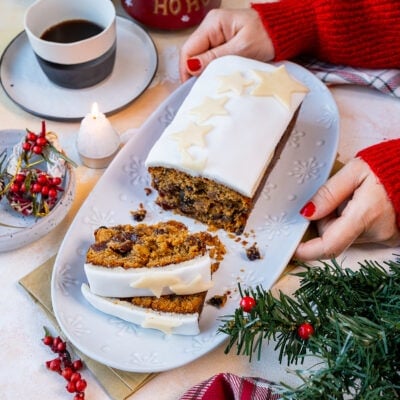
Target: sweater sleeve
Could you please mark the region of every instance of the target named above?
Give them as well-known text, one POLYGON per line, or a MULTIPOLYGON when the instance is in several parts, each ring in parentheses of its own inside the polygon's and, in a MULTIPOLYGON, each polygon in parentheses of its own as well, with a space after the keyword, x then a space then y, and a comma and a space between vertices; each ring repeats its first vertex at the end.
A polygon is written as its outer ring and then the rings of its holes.
POLYGON ((392 139, 394 140, 385 141, 364 149, 357 153, 357 156, 364 160, 366 162, 385 188, 389 198, 392 203, 396 213, 396 219, 398 228, 400 229, 400 139, 392 139))
POLYGON ((260 3, 255 3, 250 6, 257 11, 274 45, 276 61, 292 58, 301 55, 309 55, 330 63, 350 65, 354 67, 373 68, 400 68, 400 0, 309 0, 305 1, 293 0, 281 0, 276 2, 260 3))

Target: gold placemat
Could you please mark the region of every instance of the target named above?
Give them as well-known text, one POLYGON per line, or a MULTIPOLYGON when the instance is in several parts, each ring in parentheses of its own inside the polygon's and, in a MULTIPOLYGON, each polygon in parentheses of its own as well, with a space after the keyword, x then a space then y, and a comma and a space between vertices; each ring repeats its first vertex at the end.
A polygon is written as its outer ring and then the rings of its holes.
MULTIPOLYGON (((108 367, 89 358, 73 347, 73 352, 77 354, 84 362, 86 366, 93 374, 112 399, 117 400, 125 400, 150 380, 156 374, 148 373, 135 373, 122 371, 114 368, 108 367)), ((24 289, 30 294, 33 299, 44 311, 57 330, 62 334, 53 312, 51 301, 51 277, 55 256, 21 279, 19 282, 24 289)))

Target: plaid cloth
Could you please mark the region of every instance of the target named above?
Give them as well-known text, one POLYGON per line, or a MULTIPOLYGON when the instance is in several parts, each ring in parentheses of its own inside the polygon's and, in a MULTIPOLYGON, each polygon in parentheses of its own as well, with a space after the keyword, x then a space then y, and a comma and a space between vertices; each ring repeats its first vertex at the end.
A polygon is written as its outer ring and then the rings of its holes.
POLYGON ((396 69, 365 69, 348 67, 348 66, 335 65, 323 62, 313 59, 299 59, 298 62, 307 69, 314 73, 319 79, 328 85, 346 84, 350 84, 371 87, 376 89, 381 92, 400 99, 400 70, 396 69))
POLYGON ((202 382, 188 390, 181 398, 180 400, 276 400, 280 399, 280 395, 273 392, 272 383, 266 380, 260 378, 242 377, 229 373, 220 373, 207 380, 202 382))

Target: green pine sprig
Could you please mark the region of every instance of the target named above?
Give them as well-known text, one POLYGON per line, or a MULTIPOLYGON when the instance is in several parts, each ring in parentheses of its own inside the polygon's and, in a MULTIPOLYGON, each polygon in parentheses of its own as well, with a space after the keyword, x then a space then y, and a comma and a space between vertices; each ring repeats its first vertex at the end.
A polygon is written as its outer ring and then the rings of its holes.
POLYGON ((319 267, 302 264, 302 270, 294 275, 300 277, 300 286, 292 296, 280 292, 276 296, 260 287, 244 289, 239 287, 241 295, 254 297, 256 305, 249 312, 245 312, 239 307, 233 315, 223 317, 219 331, 228 335, 229 339, 225 352, 229 352, 236 346, 237 354, 261 357, 263 341, 275 340, 280 362, 286 357, 288 365, 302 363, 308 355, 315 356, 318 365, 311 369, 293 371, 303 383, 297 388, 292 388, 281 385, 282 398, 301 400, 306 399, 394 399, 400 397, 400 260, 386 262, 382 265, 374 261, 365 261, 359 264, 357 270, 343 268, 335 259, 328 262, 322 262, 319 267), (299 326, 305 322, 311 323, 315 330, 314 335, 307 340, 300 338, 297 332, 299 326))

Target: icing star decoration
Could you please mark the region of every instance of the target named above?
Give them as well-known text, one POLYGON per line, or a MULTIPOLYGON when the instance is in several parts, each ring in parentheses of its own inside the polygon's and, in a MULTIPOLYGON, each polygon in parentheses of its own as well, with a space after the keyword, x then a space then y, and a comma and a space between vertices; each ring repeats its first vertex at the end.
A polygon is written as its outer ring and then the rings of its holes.
POLYGON ((199 125, 195 123, 190 122, 187 127, 183 130, 175 133, 171 135, 171 138, 178 141, 178 145, 180 150, 185 150, 193 146, 205 147, 205 136, 213 127, 210 125, 199 125))
POLYGON ((246 87, 251 85, 255 82, 252 80, 248 80, 243 77, 239 71, 238 71, 228 75, 218 76, 219 81, 219 85, 217 91, 218 93, 222 93, 232 91, 239 95, 241 95, 246 87))
POLYGON ((270 72, 262 71, 254 71, 255 75, 259 78, 260 82, 258 84, 253 90, 251 94, 255 96, 273 96, 283 104, 286 108, 290 108, 292 93, 305 93, 309 92, 309 89, 289 75, 285 67, 286 66, 281 66, 270 72))
POLYGON ((198 118, 198 122, 203 122, 215 115, 227 115, 228 113, 224 106, 229 98, 226 96, 218 98, 211 98, 206 96, 202 104, 190 110, 190 113, 196 115, 198 118))
POLYGON ((189 148, 193 146, 197 146, 203 149, 206 145, 205 140, 205 135, 214 127, 211 125, 199 125, 195 123, 191 122, 187 126, 184 130, 174 133, 170 137, 178 142, 178 148, 181 155, 183 164, 189 168, 200 171, 204 168, 207 160, 206 158, 196 159, 188 152, 189 148))

